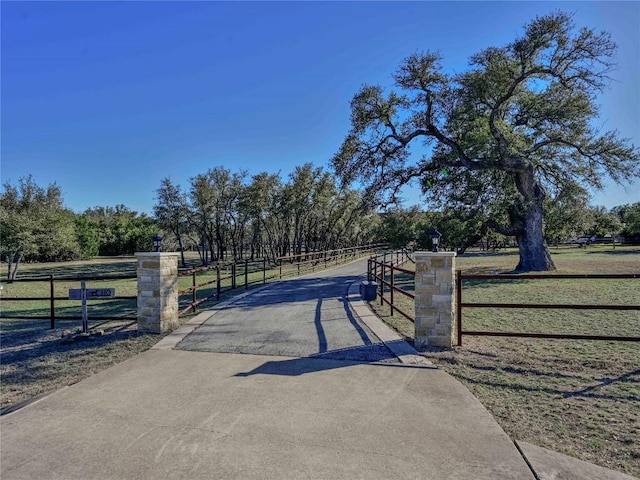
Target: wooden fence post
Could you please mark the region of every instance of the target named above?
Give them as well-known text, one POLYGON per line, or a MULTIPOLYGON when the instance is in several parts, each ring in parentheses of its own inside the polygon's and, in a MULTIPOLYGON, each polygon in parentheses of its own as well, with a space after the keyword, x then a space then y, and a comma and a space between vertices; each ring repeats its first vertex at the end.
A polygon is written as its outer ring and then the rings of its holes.
POLYGON ((249 263, 247 258, 245 261, 245 290, 248 290, 248 267, 249 263))

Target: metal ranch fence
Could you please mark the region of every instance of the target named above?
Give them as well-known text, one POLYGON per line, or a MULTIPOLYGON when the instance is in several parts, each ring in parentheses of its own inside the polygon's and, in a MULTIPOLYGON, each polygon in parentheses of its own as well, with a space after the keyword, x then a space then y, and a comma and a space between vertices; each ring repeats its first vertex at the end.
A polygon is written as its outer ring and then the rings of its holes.
POLYGON ((391 312, 391 316, 396 311, 409 320, 415 322, 414 316, 408 313, 395 302, 395 294, 397 293, 415 301, 415 294, 396 285, 396 273, 407 274, 405 275, 414 276, 416 272, 400 267, 409 261, 413 261, 409 252, 405 250, 389 252, 376 256, 372 257, 368 260, 368 280, 378 283, 378 294, 381 306, 385 304, 389 305, 391 312))
MULTIPOLYGON (((605 281, 615 279, 627 279, 632 281, 640 279, 640 274, 501 274, 490 275, 484 274, 466 274, 459 270, 455 271, 455 292, 457 345, 462 346, 462 335, 481 336, 513 337, 562 339, 624 341, 639 342, 640 337, 633 335, 597 335, 541 332, 537 333, 521 332, 464 330, 463 310, 467 308, 532 309, 606 310, 633 311, 640 311, 640 305, 622 304, 580 304, 536 303, 513 303, 467 302, 463 301, 464 281, 472 280, 479 281, 532 280, 554 280, 589 279, 605 281)), ((397 274, 415 276, 415 271, 399 266, 413 260, 407 251, 390 252, 370 258, 368 262, 368 279, 378 284, 378 294, 380 305, 389 304, 391 316, 395 311, 414 323, 416 318, 397 304, 396 293, 415 301, 415 294, 397 286, 397 274)))
POLYGON ((460 269, 456 272, 457 338, 457 345, 462 345, 462 335, 537 338, 624 341, 640 341, 640 336, 611 336, 601 335, 540 333, 464 330, 463 323, 463 308, 495 308, 512 309, 517 308, 540 309, 600 310, 640 310, 640 305, 588 304, 567 304, 505 303, 463 302, 463 280, 497 281, 514 280, 554 280, 587 279, 600 280, 623 279, 640 279, 640 274, 555 274, 551 275, 533 274, 497 274, 493 275, 477 274, 464 274, 460 269))
MULTIPOLYGON (((223 294, 240 288, 247 289, 251 286, 298 275, 329 267, 386 248, 388 244, 375 244, 318 252, 309 252, 296 255, 277 258, 272 263, 266 260, 234 262, 184 270, 179 272, 179 282, 183 277, 182 283, 191 284, 179 292, 180 316, 195 313, 197 308, 207 302, 219 301, 223 294), (191 282, 185 279, 190 276, 191 282)), ((93 286, 104 286, 107 281, 131 281, 125 291, 132 292, 136 290, 136 275, 74 276, 56 276, 52 274, 47 277, 0 280, 0 284, 43 283, 41 293, 47 291, 48 295, 18 296, 7 295, 5 291, 0 298, 0 319, 35 320, 49 320, 50 329, 56 328, 56 320, 82 320, 80 313, 76 315, 63 315, 60 311, 81 306, 78 302, 73 302, 69 295, 61 296, 61 290, 79 286, 79 281, 91 282, 93 286), (8 304, 28 302, 23 310, 5 307, 8 304)), ((92 310, 91 321, 119 320, 136 321, 137 295, 119 295, 107 299, 91 298, 93 309, 96 310, 94 302, 116 302, 111 310, 119 313, 116 315, 101 315, 92 310)), ((117 294, 122 288, 116 288, 117 294)))

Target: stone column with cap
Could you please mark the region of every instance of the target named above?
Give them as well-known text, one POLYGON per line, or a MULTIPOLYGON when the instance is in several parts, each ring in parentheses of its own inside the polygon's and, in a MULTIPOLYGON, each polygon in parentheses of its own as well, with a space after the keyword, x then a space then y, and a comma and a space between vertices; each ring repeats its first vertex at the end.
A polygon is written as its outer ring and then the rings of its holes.
POLYGON ((137 261, 137 283, 138 287, 137 304, 137 322, 139 331, 162 334, 171 331, 179 326, 178 317, 178 253, 172 252, 142 252, 135 254, 137 261))
POLYGON ((455 300, 455 252, 416 252, 415 297, 415 332, 414 343, 416 348, 428 346, 452 347, 456 341, 455 300))

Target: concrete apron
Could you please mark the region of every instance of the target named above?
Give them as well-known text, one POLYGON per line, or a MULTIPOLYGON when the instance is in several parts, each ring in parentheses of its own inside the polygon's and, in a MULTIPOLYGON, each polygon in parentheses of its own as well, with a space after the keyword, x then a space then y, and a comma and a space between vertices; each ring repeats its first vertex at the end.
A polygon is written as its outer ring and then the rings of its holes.
POLYGON ((481 404, 458 382, 445 373, 431 367, 394 364, 372 364, 309 358, 291 358, 165 350, 151 350, 2 418, 1 479, 265 479, 345 479, 399 478, 466 479, 534 479, 533 475, 515 447, 481 404))

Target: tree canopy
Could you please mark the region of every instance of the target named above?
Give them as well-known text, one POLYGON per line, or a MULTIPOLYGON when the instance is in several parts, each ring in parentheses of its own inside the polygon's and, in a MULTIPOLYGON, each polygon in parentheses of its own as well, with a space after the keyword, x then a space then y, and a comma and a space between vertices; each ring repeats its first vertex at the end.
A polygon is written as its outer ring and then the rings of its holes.
POLYGON ((81 251, 75 233, 74 213, 64 207, 61 190, 57 184, 53 183, 46 188, 38 186, 32 176, 30 175, 20 179, 17 186, 7 183, 3 184, 3 191, 0 197, 0 252, 5 256, 8 266, 8 279, 14 280, 21 260, 62 261, 76 258, 81 251))
POLYGON ((286 182, 277 174, 259 173, 250 177, 244 172, 233 172, 219 165, 191 178, 188 191, 184 192, 180 186, 165 178, 157 192, 154 210, 158 224, 175 239, 181 251, 185 246, 197 246, 203 263, 231 258, 235 260, 259 257, 270 258, 345 247, 370 241, 377 217, 354 189, 337 189, 335 177, 322 168, 307 163, 294 169, 286 182))
POLYGON ((615 131, 600 132, 594 125, 598 112, 596 95, 608 85, 616 47, 609 34, 585 28, 576 29, 569 14, 558 12, 534 20, 524 27, 524 34, 506 46, 488 48, 471 57, 468 70, 457 74, 446 74, 441 65, 441 56, 436 52, 414 53, 405 59, 394 76, 395 86, 389 93, 379 86, 364 85, 351 101, 351 130, 331 163, 344 183, 363 182, 368 193, 382 203, 395 202, 400 187, 415 178, 419 179, 428 202, 436 207, 459 211, 475 221, 481 216, 480 234, 490 228, 499 233, 516 237, 520 252, 519 271, 541 271, 555 269, 544 240, 544 200, 561 192, 579 191, 579 186, 601 187, 605 175, 618 182, 629 181, 640 173, 640 151, 615 131))

